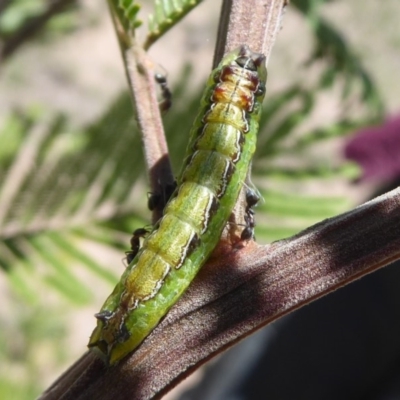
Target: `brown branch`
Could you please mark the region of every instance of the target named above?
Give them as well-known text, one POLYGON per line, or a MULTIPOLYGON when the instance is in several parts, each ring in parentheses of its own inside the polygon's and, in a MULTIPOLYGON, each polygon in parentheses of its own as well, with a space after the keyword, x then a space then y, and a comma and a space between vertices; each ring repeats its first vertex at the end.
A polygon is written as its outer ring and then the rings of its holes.
MULTIPOLYGON (((174 181, 174 177, 168 153, 168 148, 166 140, 156 93, 155 72, 152 64, 143 49, 137 46, 134 46, 126 51, 124 55, 132 91, 132 95, 136 109, 137 119, 142 137, 147 168, 149 172, 150 190, 153 193, 163 195, 168 185, 173 187, 174 181)), ((161 207, 156 207, 153 212, 153 223, 157 222, 162 215, 163 205, 161 201, 161 207)))
POLYGON ((280 241, 268 246, 259 246, 254 243, 231 253, 223 260, 216 258, 207 263, 184 296, 173 308, 163 321, 144 342, 137 351, 114 367, 106 369, 100 360, 88 353, 42 396, 41 400, 60 399, 64 400, 113 399, 123 400, 134 399, 158 399, 173 386, 210 358, 265 325, 300 307, 400 258, 400 190, 399 188, 348 213, 322 222, 289 239, 280 241))
POLYGON ((223 56, 223 55, 243 44, 247 44, 253 51, 260 53, 265 54, 268 62, 269 57, 279 31, 281 27, 284 10, 288 3, 288 0, 250 0, 246 1, 238 0, 223 0, 218 32, 217 44, 215 52, 213 64, 215 68, 223 56))
MULTIPOLYGON (((222 6, 216 47, 214 55, 213 68, 217 66, 223 56, 227 53, 235 49, 244 44, 247 44, 251 50, 265 55, 267 63, 279 31, 281 29, 284 12, 288 2, 287 0, 224 0, 222 6)), ((232 213, 230 221, 238 225, 245 225, 246 223, 244 219, 246 207, 246 185, 244 185, 239 196, 234 209, 232 213)), ((222 235, 223 238, 229 238, 229 229, 225 229, 222 235)), ((252 186, 249 175, 246 182, 251 188, 252 186)))

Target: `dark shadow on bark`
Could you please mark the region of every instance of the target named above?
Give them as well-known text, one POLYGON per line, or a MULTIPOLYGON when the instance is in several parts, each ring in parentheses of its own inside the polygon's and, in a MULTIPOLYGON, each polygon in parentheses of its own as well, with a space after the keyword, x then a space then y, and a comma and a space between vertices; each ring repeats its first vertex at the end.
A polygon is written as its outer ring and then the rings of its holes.
POLYGON ((114 367, 102 369, 102 362, 90 354, 85 357, 43 395, 42 399, 153 399, 158 398, 206 361, 268 323, 389 263, 400 257, 400 189, 397 189, 346 214, 324 221, 289 239, 277 242, 269 246, 261 246, 251 243, 239 250, 234 250, 207 263, 183 297, 171 310, 161 323, 134 353, 114 367), (73 372, 81 366, 81 372, 73 372))

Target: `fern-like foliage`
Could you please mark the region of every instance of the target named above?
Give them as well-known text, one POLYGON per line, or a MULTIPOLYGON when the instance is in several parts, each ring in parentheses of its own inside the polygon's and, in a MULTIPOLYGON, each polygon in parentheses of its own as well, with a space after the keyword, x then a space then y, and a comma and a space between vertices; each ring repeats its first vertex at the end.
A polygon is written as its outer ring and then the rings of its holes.
POLYGON ((132 27, 135 27, 140 26, 141 22, 137 20, 137 15, 140 9, 140 7, 135 1, 129 0, 119 0, 118 6, 123 11, 126 18, 130 23, 132 27))
MULTIPOLYGON (((102 116, 88 126, 74 127, 64 114, 49 115, 48 110, 23 108, 2 117, 0 129, 0 273, 3 310, 0 314, 0 352, 2 364, 25 368, 25 387, 20 376, 16 384, 6 372, 0 372, 0 392, 7 398, 34 398, 38 393, 39 367, 43 354, 53 354, 50 364, 65 359, 65 333, 70 325, 68 310, 90 304, 93 300, 97 287, 101 287, 102 297, 109 292, 123 271, 122 259, 129 248, 130 232, 148 223, 147 196, 140 138, 136 131, 130 98, 125 93, 112 100, 102 116)), ((256 237, 261 242, 267 242, 291 235, 319 220, 339 213, 352 206, 347 198, 329 193, 325 190, 339 181, 346 181, 358 174, 352 165, 331 159, 327 150, 332 142, 381 117, 383 108, 377 89, 353 51, 331 26, 325 35, 327 25, 316 13, 314 26, 325 27, 314 30, 315 48, 309 62, 320 63, 319 77, 306 82, 295 77, 288 77, 287 87, 276 93, 267 93, 253 168, 253 181, 263 198, 256 210, 256 237), (342 89, 343 106, 337 119, 326 124, 323 120, 311 126, 309 120, 318 110, 320 96, 335 85, 342 89)), ((193 87, 190 67, 180 74, 181 79, 173 90, 175 104, 165 117, 165 127, 174 170, 180 169, 189 131, 199 106, 202 87, 193 93, 188 90, 193 87)), ((198 1, 159 2, 147 43, 151 43, 193 8, 198 1)), ((136 2, 113 0, 126 29, 130 30, 138 26, 136 2)), ((307 68, 298 72, 307 74, 307 68)))
POLYGON ((145 44, 145 48, 148 48, 161 36, 176 24, 187 14, 201 2, 201 0, 156 0, 154 14, 149 16, 149 32, 145 44))
MULTIPOLYGON (((321 124, 308 133, 306 126, 307 117, 313 113, 318 103, 319 92, 307 90, 296 85, 269 98, 271 104, 267 104, 262 120, 257 149, 252 172, 253 182, 259 190, 263 199, 256 208, 257 238, 264 242, 276 240, 293 234, 322 219, 333 216, 349 208, 352 204, 346 198, 326 193, 330 182, 344 181, 356 177, 358 170, 350 165, 331 160, 328 154, 317 149, 321 142, 328 143, 333 139, 353 132, 349 129, 343 130, 338 127, 334 128, 330 124, 327 128, 321 124), (316 132, 324 132, 328 129, 333 136, 323 134, 320 138, 316 132), (302 142, 302 147, 297 143, 309 134, 310 140, 302 142), (285 98, 283 107, 275 107, 285 98)), ((367 120, 354 118, 350 120, 353 127, 364 125, 367 120)))
MULTIPOLYGON (((106 227, 103 223, 123 213, 124 201, 129 203, 132 193, 132 181, 140 183, 141 169, 140 138, 132 134, 133 121, 130 100, 125 94, 116 101, 114 105, 99 123, 85 129, 85 133, 70 131, 63 116, 58 116, 50 121, 43 120, 43 115, 25 116, 25 120, 11 114, 0 132, 0 138, 9 144, 3 148, 0 163, 0 177, 2 184, 0 195, 1 256, 0 267, 10 271, 16 268, 22 273, 16 281, 27 289, 32 279, 32 273, 24 275, 25 265, 35 271, 35 264, 45 266, 44 274, 39 274, 43 283, 54 287, 74 302, 80 303, 90 301, 90 287, 80 283, 70 265, 83 265, 94 274, 112 284, 118 276, 88 254, 81 242, 82 227, 86 227, 86 239, 94 239, 98 243, 112 243, 123 249, 123 236, 106 227), (109 134, 110 129, 119 132, 118 139, 109 134), (99 168, 100 159, 104 165, 99 168), (127 163, 132 165, 126 170, 127 163)), ((16 287, 22 294, 30 292, 16 287)), ((145 208, 138 209, 139 216, 145 208)))
POLYGON ((111 13, 114 23, 118 40, 122 49, 126 49, 132 46, 134 42, 135 32, 138 27, 142 25, 142 21, 138 19, 138 14, 140 10, 140 5, 134 0, 108 0, 111 13))
POLYGON ((143 23, 137 18, 140 10, 140 5, 134 0, 114 0, 111 2, 115 5, 122 24, 126 29, 135 29, 143 23))
POLYGON ((344 81, 342 93, 345 100, 359 84, 361 87, 361 99, 371 105, 371 109, 375 111, 375 117, 379 120, 383 112, 383 104, 379 94, 374 83, 362 64, 358 55, 351 49, 341 33, 332 26, 323 18, 318 13, 319 7, 327 0, 293 0, 293 4, 300 12, 306 16, 310 26, 313 31, 316 42, 314 50, 305 66, 308 66, 318 61, 328 62, 323 74, 321 74, 319 84, 321 88, 330 88, 339 76, 344 81))

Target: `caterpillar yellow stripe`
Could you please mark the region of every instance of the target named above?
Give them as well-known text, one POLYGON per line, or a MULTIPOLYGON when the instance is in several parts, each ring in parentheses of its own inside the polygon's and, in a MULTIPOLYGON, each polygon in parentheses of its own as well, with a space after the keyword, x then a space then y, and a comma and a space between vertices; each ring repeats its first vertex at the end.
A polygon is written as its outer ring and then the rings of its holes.
POLYGON ((262 54, 252 52, 246 45, 226 55, 218 66, 211 74, 202 98, 200 111, 192 128, 183 168, 177 179, 177 188, 165 208, 163 217, 146 237, 142 247, 125 271, 116 287, 96 316, 97 325, 92 334, 88 346, 101 354, 112 366, 137 347, 154 328, 187 288, 218 243, 223 229, 228 220, 246 178, 255 149, 262 101, 264 97, 266 77, 265 58, 262 54))

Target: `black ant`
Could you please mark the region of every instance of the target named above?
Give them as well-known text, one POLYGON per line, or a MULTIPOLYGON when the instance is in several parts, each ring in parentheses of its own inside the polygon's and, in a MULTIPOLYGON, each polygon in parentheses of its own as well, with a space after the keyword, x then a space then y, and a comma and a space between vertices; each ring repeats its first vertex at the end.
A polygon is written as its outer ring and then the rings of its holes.
POLYGON ((164 112, 168 111, 172 104, 172 94, 168 86, 166 76, 158 73, 155 74, 155 79, 156 81, 159 85, 160 86, 163 99, 160 104, 160 109, 163 113, 164 112))
POLYGON ((244 218, 246 225, 241 234, 241 240, 248 240, 255 239, 254 232, 255 223, 253 207, 257 204, 260 199, 260 197, 256 191, 252 189, 248 188, 246 191, 246 202, 247 204, 244 218))
POLYGON ((128 265, 129 265, 136 256, 138 253, 140 249, 140 239, 145 237, 149 232, 149 230, 145 228, 138 228, 133 232, 133 236, 130 240, 131 248, 131 250, 126 252, 126 258, 128 265))

